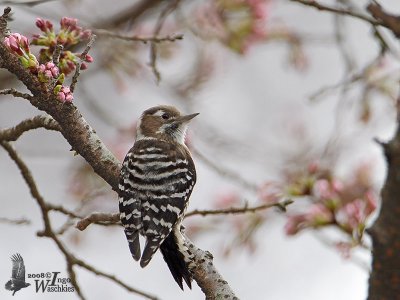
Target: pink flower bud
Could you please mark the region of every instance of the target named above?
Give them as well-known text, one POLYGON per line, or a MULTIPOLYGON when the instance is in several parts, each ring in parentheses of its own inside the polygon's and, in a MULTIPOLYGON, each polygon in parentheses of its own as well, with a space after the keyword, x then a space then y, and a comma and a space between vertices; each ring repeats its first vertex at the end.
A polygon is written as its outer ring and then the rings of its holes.
POLYGON ((38 28, 42 31, 45 32, 46 30, 46 24, 45 20, 41 19, 42 18, 37 18, 36 21, 36 23, 35 23, 38 28))
POLYGON ((267 15, 267 7, 265 2, 263 1, 257 0, 253 0, 251 1, 247 1, 251 7, 253 14, 256 19, 265 19, 267 15))
POLYGON ((89 63, 92 63, 94 60, 92 56, 88 54, 87 54, 84 60, 89 63))
POLYGON ((311 162, 308 166, 308 171, 310 174, 314 174, 318 172, 319 168, 320 168, 319 165, 318 161, 315 161, 311 162))
POLYGON ((40 72, 44 73, 46 69, 45 65, 44 64, 40 64, 42 65, 39 65, 38 70, 38 72, 40 72))
POLYGON ((65 98, 66 98, 64 93, 63 92, 59 92, 57 95, 57 97, 61 102, 65 102, 65 98))
POLYGON ((71 30, 71 31, 75 29, 77 25, 77 19, 67 17, 63 17, 60 22, 61 27, 62 29, 71 30))
POLYGON ((333 213, 324 205, 320 203, 318 203, 311 206, 309 211, 306 216, 308 221, 310 222, 310 224, 314 226, 321 225, 331 222, 333 219, 333 213))
POLYGON ((67 96, 66 94, 65 101, 65 102, 72 103, 73 99, 73 95, 72 94, 68 94, 67 96))
POLYGON ((361 199, 357 199, 347 204, 346 204, 343 209, 344 212, 347 219, 347 222, 349 226, 353 229, 357 228, 359 224, 363 223, 365 219, 365 215, 363 211, 364 205, 362 200, 361 199))
POLYGON ((319 179, 321 180, 317 180, 314 184, 314 192, 315 196, 321 199, 331 199, 333 195, 329 181, 325 179, 319 179))
POLYGON ((67 61, 67 65, 70 70, 70 72, 75 69, 76 65, 75 67, 75 63, 69 60, 67 61))
MULTIPOLYGON (((7 46, 8 44, 10 48, 10 49, 15 52, 19 52, 21 51, 18 44, 17 39, 12 35, 11 34, 8 38, 7 46)), ((19 54, 22 55, 22 54, 23 53, 19 54)))
POLYGON ((9 37, 5 37, 3 42, 4 42, 5 45, 9 48, 11 48, 10 39, 9 37))
POLYGON ((89 39, 92 34, 91 30, 86 30, 82 31, 80 35, 80 39, 85 40, 89 39))
POLYGON ((56 78, 59 74, 59 69, 57 67, 53 67, 52 69, 51 67, 51 72, 54 78, 56 78))
POLYGON ((377 200, 376 196, 372 190, 368 190, 365 195, 366 203, 365 212, 366 216, 368 216, 374 212, 376 210, 377 206, 377 200))
POLYGON ((52 62, 48 62, 47 64, 46 62, 46 68, 49 69, 56 67, 54 66, 56 65, 52 62))
POLYGON ((63 86, 61 90, 63 91, 61 92, 64 92, 66 94, 70 93, 70 88, 67 86, 63 86))
POLYGON ((49 31, 53 31, 53 24, 48 20, 46 20, 46 27, 48 30, 49 31))
POLYGON ((24 36, 23 36, 18 33, 14 33, 4 39, 4 44, 13 52, 19 56, 23 56, 25 51, 28 55, 29 51, 29 44, 28 39, 24 36))
POLYGON ((306 221, 305 215, 304 214, 300 214, 298 215, 294 215, 289 217, 287 223, 286 223, 284 228, 287 235, 294 235, 299 232, 302 228, 302 224, 306 221))
POLYGON ((44 75, 48 78, 52 78, 53 77, 51 71, 50 70, 46 70, 44 73, 44 75))
POLYGON ((344 187, 343 183, 341 181, 337 179, 333 179, 331 185, 334 192, 339 193, 342 191, 343 191, 344 187))

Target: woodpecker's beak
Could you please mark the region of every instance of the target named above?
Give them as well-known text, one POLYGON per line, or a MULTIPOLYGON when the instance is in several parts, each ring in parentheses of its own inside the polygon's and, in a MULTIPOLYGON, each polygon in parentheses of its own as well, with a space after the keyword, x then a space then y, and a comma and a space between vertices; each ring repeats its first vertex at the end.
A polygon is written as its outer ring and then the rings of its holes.
POLYGON ((192 119, 198 115, 199 115, 199 113, 195 113, 193 114, 182 116, 174 120, 174 123, 178 123, 180 124, 188 122, 192 119))

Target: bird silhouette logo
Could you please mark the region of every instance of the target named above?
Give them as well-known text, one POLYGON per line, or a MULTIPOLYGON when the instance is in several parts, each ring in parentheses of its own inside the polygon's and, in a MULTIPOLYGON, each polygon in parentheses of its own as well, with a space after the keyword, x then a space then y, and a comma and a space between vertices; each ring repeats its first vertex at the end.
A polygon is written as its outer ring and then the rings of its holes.
POLYGON ((15 293, 23 288, 30 286, 30 283, 26 283, 25 278, 25 267, 24 262, 22 256, 18 253, 15 254, 11 256, 12 266, 12 272, 11 279, 5 284, 5 288, 8 290, 13 291, 13 295, 14 297, 15 293))

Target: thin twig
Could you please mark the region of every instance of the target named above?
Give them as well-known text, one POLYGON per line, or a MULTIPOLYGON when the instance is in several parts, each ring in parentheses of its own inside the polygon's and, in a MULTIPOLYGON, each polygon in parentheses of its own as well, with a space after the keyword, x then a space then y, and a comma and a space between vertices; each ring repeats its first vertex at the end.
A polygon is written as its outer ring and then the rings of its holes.
POLYGON ((195 148, 191 147, 190 151, 196 156, 200 159, 202 160, 202 162, 222 176, 240 184, 243 187, 253 192, 256 192, 258 188, 257 185, 243 178, 238 174, 221 166, 214 163, 207 157, 200 152, 195 148))
POLYGON ((86 217, 83 217, 77 213, 69 210, 64 207, 60 205, 49 204, 47 204, 49 210, 56 211, 61 213, 73 219, 81 219, 76 226, 80 231, 84 230, 88 226, 93 223, 99 225, 107 226, 110 225, 119 225, 119 213, 111 213, 113 214, 105 213, 101 213, 95 212, 86 217), (111 215, 110 218, 107 216, 111 215))
POLYGON ((0 90, 0 95, 11 95, 15 97, 23 98, 29 100, 33 99, 31 98, 33 97, 29 94, 20 92, 12 88, 8 89, 6 89, 0 90))
POLYGON ((58 1, 56 0, 37 0, 18 2, 20 1, 6 0, 2 0, 4 1, 0 1, 0 4, 5 5, 11 5, 16 6, 18 5, 23 6, 34 7, 34 6, 49 2, 58 1))
MULTIPOLYGON (((345 74, 351 73, 356 67, 356 61, 353 55, 354 51, 350 48, 349 44, 346 40, 345 32, 347 31, 345 20, 343 15, 336 14, 334 18, 334 26, 335 38, 339 51, 344 62, 345 68, 346 66, 345 74)), ((337 0, 343 4, 347 4, 347 0, 337 0)))
POLYGON ((7 22, 10 17, 11 8, 10 7, 6 7, 3 12, 3 14, 0 19, 0 34, 3 34, 7 32, 7 22))
POLYGON ((308 6, 313 7, 321 11, 333 12, 334 13, 342 15, 347 16, 353 17, 367 22, 374 26, 384 26, 383 22, 369 17, 367 15, 361 14, 351 10, 336 7, 332 7, 318 3, 317 1, 311 0, 290 0, 290 1, 299 3, 308 6))
MULTIPOLYGON (((175 0, 170 3, 160 14, 158 19, 154 30, 153 35, 156 38, 161 31, 162 27, 170 13, 171 13, 175 10, 179 3, 179 0, 175 0)), ((158 47, 157 45, 153 40, 150 45, 150 60, 149 64, 156 79, 157 84, 159 83, 161 79, 161 75, 157 67, 157 57, 158 47)))
POLYGON ((77 63, 76 66, 75 72, 72 78, 72 83, 71 81, 70 90, 72 94, 78 81, 78 76, 79 78, 82 62, 84 59, 85 61, 86 56, 90 50, 96 38, 96 35, 92 34, 88 43, 86 46, 86 47, 80 56, 80 62, 77 63))
POLYGON ((287 199, 287 200, 271 203, 261 205, 252 207, 249 207, 248 204, 247 204, 242 207, 232 207, 224 209, 206 210, 197 210, 197 209, 190 212, 186 213, 185 218, 188 217, 198 215, 203 216, 216 215, 237 214, 252 213, 274 207, 277 207, 283 211, 286 211, 286 207, 294 202, 292 201, 294 200, 287 199))
POLYGON ((0 223, 8 224, 19 225, 27 225, 31 224, 31 221, 25 218, 15 219, 11 219, 4 217, 0 217, 0 223))
POLYGON ((93 26, 95 28, 114 28, 123 27, 122 25, 129 23, 131 27, 139 17, 146 13, 155 8, 159 5, 165 1, 161 0, 142 0, 140 1, 136 1, 129 7, 122 9, 121 12, 109 16, 105 19, 97 21, 93 26))
POLYGON ((61 52, 63 49, 63 45, 59 44, 57 44, 53 53, 53 62, 58 68, 59 63, 59 59, 61 54, 61 52))
POLYGON ((43 128, 56 131, 61 131, 61 127, 59 125, 51 116, 47 115, 39 115, 32 118, 24 120, 14 127, 9 128, 0 130, 0 140, 15 141, 25 132, 35 129, 39 128, 43 128))
POLYGON ((153 300, 159 299, 155 296, 146 293, 142 291, 132 287, 127 284, 123 282, 114 275, 109 274, 98 270, 92 266, 85 262, 81 260, 76 260, 75 263, 81 267, 86 269, 91 272, 99 276, 101 276, 109 279, 127 290, 142 296, 145 298, 153 300))
POLYGON ((145 44, 152 42, 155 43, 170 42, 174 42, 178 40, 182 40, 183 38, 183 34, 177 34, 162 36, 154 36, 150 37, 138 36, 134 36, 124 35, 113 32, 103 29, 94 29, 93 32, 99 36, 102 37, 114 38, 124 40, 126 41, 141 42, 145 44))

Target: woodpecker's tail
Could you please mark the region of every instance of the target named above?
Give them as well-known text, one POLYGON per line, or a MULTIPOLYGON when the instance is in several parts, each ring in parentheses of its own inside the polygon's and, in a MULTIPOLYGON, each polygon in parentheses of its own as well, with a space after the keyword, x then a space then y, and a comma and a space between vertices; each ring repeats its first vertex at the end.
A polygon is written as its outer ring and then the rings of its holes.
POLYGON ((133 258, 137 261, 140 259, 140 250, 139 235, 138 231, 128 230, 130 229, 125 228, 125 234, 128 242, 129 248, 133 258))
POLYGON ((186 282, 187 286, 191 289, 192 276, 185 261, 184 257, 185 257, 179 246, 180 241, 182 244, 182 239, 177 236, 181 232, 173 230, 164 241, 161 245, 160 249, 164 259, 168 266, 172 275, 179 286, 183 291, 183 280, 186 282))

